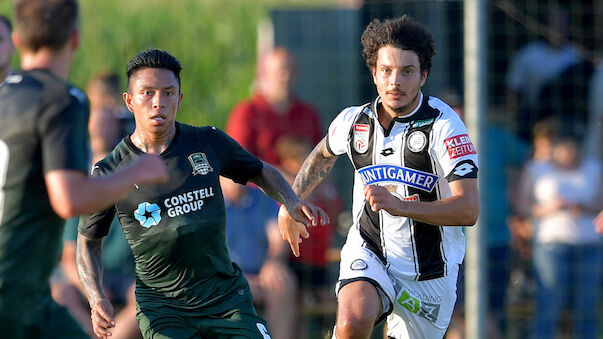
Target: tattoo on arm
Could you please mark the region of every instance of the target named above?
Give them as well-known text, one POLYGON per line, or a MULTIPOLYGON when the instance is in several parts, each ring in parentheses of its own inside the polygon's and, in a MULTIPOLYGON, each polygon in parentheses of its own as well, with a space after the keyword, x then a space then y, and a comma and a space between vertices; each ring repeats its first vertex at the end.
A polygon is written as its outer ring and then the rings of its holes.
POLYGON ((92 239, 82 235, 78 234, 77 242, 76 259, 79 277, 82 285, 87 295, 90 305, 93 305, 96 301, 105 297, 102 287, 102 277, 103 273, 102 260, 102 239, 92 239))
POLYGON ((279 171, 272 166, 264 162, 264 166, 261 175, 251 180, 263 190, 265 194, 287 206, 292 202, 296 202, 298 198, 291 188, 289 184, 279 171))
POLYGON ((303 199, 307 198, 315 187, 327 177, 335 163, 338 157, 333 155, 327 150, 326 143, 326 138, 324 138, 314 149, 304 162, 293 183, 293 190, 303 199))

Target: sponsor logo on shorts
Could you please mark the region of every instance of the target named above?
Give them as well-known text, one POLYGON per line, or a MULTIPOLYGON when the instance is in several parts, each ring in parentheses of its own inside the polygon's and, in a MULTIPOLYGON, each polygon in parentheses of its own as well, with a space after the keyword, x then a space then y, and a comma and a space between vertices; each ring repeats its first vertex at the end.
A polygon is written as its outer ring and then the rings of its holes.
POLYGON ((135 219, 139 221, 141 226, 148 228, 155 225, 159 224, 161 220, 161 211, 158 205, 153 203, 153 204, 147 202, 143 202, 138 205, 138 208, 134 211, 134 215, 135 219))
POLYGON ((213 172, 213 168, 210 165, 205 154, 201 152, 197 152, 199 153, 194 153, 188 156, 188 159, 193 169, 192 174, 195 175, 199 174, 204 175, 208 174, 209 172, 213 172))
POLYGON ((357 259, 353 261, 350 266, 351 270, 359 271, 360 270, 364 270, 368 268, 368 264, 363 260, 361 259, 357 259))
POLYGON ((370 125, 362 124, 355 124, 353 133, 354 139, 353 145, 355 150, 359 153, 365 153, 368 149, 369 138, 370 130, 370 125))
POLYGON ((440 306, 439 304, 424 302, 426 301, 421 301, 417 298, 413 296, 405 289, 400 296, 397 301, 402 307, 406 309, 412 313, 425 318, 435 323, 439 314, 440 306))
POLYGON ((471 154, 476 154, 476 151, 468 135, 466 134, 461 134, 444 140, 447 150, 451 159, 459 158, 460 157, 471 154))

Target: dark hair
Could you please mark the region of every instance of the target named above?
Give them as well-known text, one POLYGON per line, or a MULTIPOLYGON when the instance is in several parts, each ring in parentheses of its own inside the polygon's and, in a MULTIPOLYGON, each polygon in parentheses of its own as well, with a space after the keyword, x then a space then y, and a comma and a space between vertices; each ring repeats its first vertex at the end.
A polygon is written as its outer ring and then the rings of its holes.
POLYGON ((76 0, 18 0, 15 6, 15 15, 16 29, 19 33, 22 46, 35 52, 43 47, 47 47, 56 50, 60 49, 66 44, 77 25, 78 13, 78 4, 76 0))
POLYGON ((7 16, 3 15, 0 14, 0 23, 4 23, 7 27, 9 32, 12 32, 12 25, 10 20, 7 16))
POLYGON ((126 67, 128 82, 128 89, 129 87, 130 77, 139 70, 143 68, 157 68, 166 69, 172 71, 178 80, 179 90, 181 85, 180 72, 182 69, 181 65, 177 59, 169 53, 165 51, 156 49, 146 49, 138 54, 137 56, 130 60, 126 67))
POLYGON ((363 50, 362 54, 366 62, 367 67, 372 71, 376 66, 379 48, 390 45, 401 49, 415 52, 419 59, 421 71, 430 71, 432 58, 435 53, 434 42, 432 34, 423 27, 417 23, 409 15, 403 15, 402 17, 394 19, 387 19, 382 22, 377 19, 373 20, 367 27, 363 33, 361 39, 363 50))

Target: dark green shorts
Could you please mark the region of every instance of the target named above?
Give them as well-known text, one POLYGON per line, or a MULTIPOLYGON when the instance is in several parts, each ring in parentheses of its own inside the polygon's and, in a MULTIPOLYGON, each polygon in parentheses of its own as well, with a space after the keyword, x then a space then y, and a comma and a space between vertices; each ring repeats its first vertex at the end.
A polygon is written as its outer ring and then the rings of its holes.
POLYGON ((252 303, 246 302, 240 304, 225 312, 217 314, 202 316, 171 314, 166 314, 152 310, 143 311, 139 311, 137 315, 137 319, 144 338, 146 339, 187 338, 246 338, 269 339, 271 338, 268 332, 266 322, 258 316, 252 303))
POLYGON ((60 338, 70 339, 89 338, 80 326, 71 316, 65 308, 57 304, 49 298, 44 306, 38 314, 34 315, 30 321, 25 321, 21 318, 17 316, 12 316, 0 315, 0 337, 5 338, 23 339, 34 338, 53 338, 62 339, 60 338))

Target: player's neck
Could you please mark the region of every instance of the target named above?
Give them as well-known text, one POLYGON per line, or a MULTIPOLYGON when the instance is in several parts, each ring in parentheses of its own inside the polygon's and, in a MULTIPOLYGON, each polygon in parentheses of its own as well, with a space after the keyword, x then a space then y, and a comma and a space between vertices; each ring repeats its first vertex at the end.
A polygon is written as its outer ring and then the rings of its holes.
POLYGON ((62 79, 67 80, 72 59, 72 55, 69 55, 67 50, 64 49, 59 51, 55 51, 48 48, 42 48, 35 52, 31 51, 23 51, 21 58, 21 68, 25 71, 37 69, 44 69, 49 71, 62 79))
POLYGON ((173 126, 168 132, 159 134, 140 131, 138 128, 134 131, 130 138, 133 144, 139 149, 144 152, 148 154, 154 154, 158 155, 165 151, 169 146, 175 135, 175 126, 173 126))

